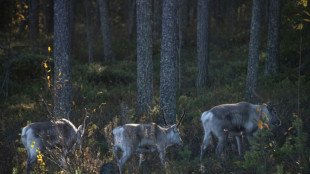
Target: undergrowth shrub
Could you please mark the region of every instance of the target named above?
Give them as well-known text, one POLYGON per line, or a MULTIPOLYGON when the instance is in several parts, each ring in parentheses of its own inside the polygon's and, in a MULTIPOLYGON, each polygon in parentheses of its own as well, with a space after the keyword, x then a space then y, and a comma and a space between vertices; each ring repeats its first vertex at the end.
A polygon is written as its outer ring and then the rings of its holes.
POLYGON ((285 140, 284 144, 279 144, 274 138, 274 133, 270 130, 265 129, 259 132, 253 141, 251 141, 251 145, 250 150, 245 152, 244 159, 237 162, 237 165, 247 172, 252 173, 292 173, 301 173, 309 171, 309 162, 307 158, 309 157, 309 147, 306 146, 307 134, 304 132, 302 119, 295 114, 293 114, 294 120, 292 123, 291 127, 288 127, 286 132, 284 132, 285 140))

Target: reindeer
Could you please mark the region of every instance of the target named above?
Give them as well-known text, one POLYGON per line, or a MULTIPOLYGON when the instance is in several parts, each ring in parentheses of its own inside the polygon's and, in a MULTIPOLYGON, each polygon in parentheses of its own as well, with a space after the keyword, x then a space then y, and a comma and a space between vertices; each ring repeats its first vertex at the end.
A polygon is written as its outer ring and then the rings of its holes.
POLYGON ((182 146, 183 143, 180 137, 180 132, 179 134, 178 128, 185 114, 184 110, 181 118, 178 124, 171 125, 167 125, 164 112, 163 111, 163 116, 164 122, 166 126, 162 127, 154 123, 148 124, 126 124, 113 129, 114 141, 113 152, 117 161, 120 174, 123 164, 130 158, 133 153, 140 153, 139 167, 142 165, 143 153, 147 152, 151 152, 158 151, 161 162, 165 169, 165 151, 167 147, 174 145, 178 145, 182 146), (121 158, 119 158, 118 152, 120 149, 123 153, 121 158))
POLYGON ((78 129, 68 120, 63 118, 61 119, 53 120, 49 122, 36 122, 28 125, 22 129, 21 140, 27 151, 28 159, 27 157, 26 173, 29 173, 31 171, 32 165, 37 159, 38 151, 43 152, 48 151, 52 151, 56 148, 61 149, 61 161, 63 169, 66 163, 66 158, 69 152, 76 148, 76 144, 81 150, 82 143, 82 139, 84 132, 85 123, 87 115, 84 120, 84 126, 82 125, 79 126, 78 129))
POLYGON ((280 121, 275 111, 269 102, 266 104, 253 104, 246 102, 239 102, 241 103, 229 104, 225 104, 213 107, 213 108, 207 111, 203 112, 201 119, 205 133, 201 149, 200 161, 202 161, 204 153, 206 149, 210 143, 211 139, 211 133, 218 138, 218 143, 216 148, 216 152, 219 156, 223 150, 226 144, 227 138, 227 133, 235 137, 237 142, 239 155, 242 155, 242 149, 240 139, 241 135, 245 135, 249 141, 252 137, 256 135, 258 129, 257 120, 266 120, 266 123, 269 124, 280 125, 280 121))

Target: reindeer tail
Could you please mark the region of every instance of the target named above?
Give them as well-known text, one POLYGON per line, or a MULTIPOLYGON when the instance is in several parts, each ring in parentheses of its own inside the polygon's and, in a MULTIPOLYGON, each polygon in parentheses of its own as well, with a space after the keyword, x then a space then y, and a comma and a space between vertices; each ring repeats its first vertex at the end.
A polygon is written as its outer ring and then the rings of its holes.
POLYGON ((22 129, 21 138, 22 142, 25 147, 27 146, 27 134, 26 133, 28 129, 28 126, 27 126, 22 129))

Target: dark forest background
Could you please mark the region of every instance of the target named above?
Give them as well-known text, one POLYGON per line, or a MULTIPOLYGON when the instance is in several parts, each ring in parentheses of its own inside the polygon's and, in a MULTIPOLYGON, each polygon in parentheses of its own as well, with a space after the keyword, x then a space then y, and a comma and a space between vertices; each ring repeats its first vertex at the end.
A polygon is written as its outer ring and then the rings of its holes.
MULTIPOLYGON (((261 130, 252 144, 253 148, 242 157, 238 156, 235 140, 230 137, 225 159, 219 159, 214 152, 214 147, 210 149, 203 162, 207 173, 310 173, 309 132, 310 114, 310 16, 309 1, 303 0, 103 0, 0 0, 0 157, 0 173, 21 173, 25 171, 27 153, 20 140, 21 129, 31 122, 46 121, 60 117, 69 118, 77 127, 85 117, 85 107, 90 118, 87 124, 82 154, 76 152, 70 156, 69 169, 70 173, 99 173, 103 164, 112 163, 117 170, 111 149, 112 129, 126 123, 162 123, 160 109, 166 110, 168 123, 175 123, 184 109, 186 114, 180 129, 184 144, 182 148, 167 148, 167 173, 200 173, 199 157, 203 131, 200 119, 202 112, 220 104, 244 101, 255 103, 272 101, 282 122, 282 126, 261 130), (254 96, 252 91, 256 91, 262 99, 254 96)), ((147 155, 142 168, 138 169, 138 157, 134 156, 125 165, 125 173, 163 173, 158 154, 147 155)), ((59 168, 53 162, 53 157, 44 156, 45 166, 36 165, 35 173, 60 173, 59 168)))

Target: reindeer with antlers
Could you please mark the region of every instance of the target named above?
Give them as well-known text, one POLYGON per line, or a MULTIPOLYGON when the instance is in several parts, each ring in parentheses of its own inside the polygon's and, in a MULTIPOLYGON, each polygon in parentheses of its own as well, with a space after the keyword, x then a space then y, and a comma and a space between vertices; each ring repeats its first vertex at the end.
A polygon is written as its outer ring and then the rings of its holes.
POLYGON ((131 156, 134 152, 140 154, 139 167, 142 163, 143 153, 147 152, 151 152, 158 151, 161 162, 165 168, 165 151, 167 147, 174 145, 182 145, 183 143, 180 137, 180 132, 179 134, 178 128, 185 114, 184 110, 181 118, 178 124, 171 125, 167 125, 164 112, 163 111, 163 116, 164 122, 166 126, 164 127, 160 126, 155 123, 145 124, 126 124, 113 129, 114 141, 113 152, 117 161, 120 173, 121 173, 121 169, 124 164, 131 156), (118 153, 120 149, 123 153, 121 158, 119 158, 118 153))

